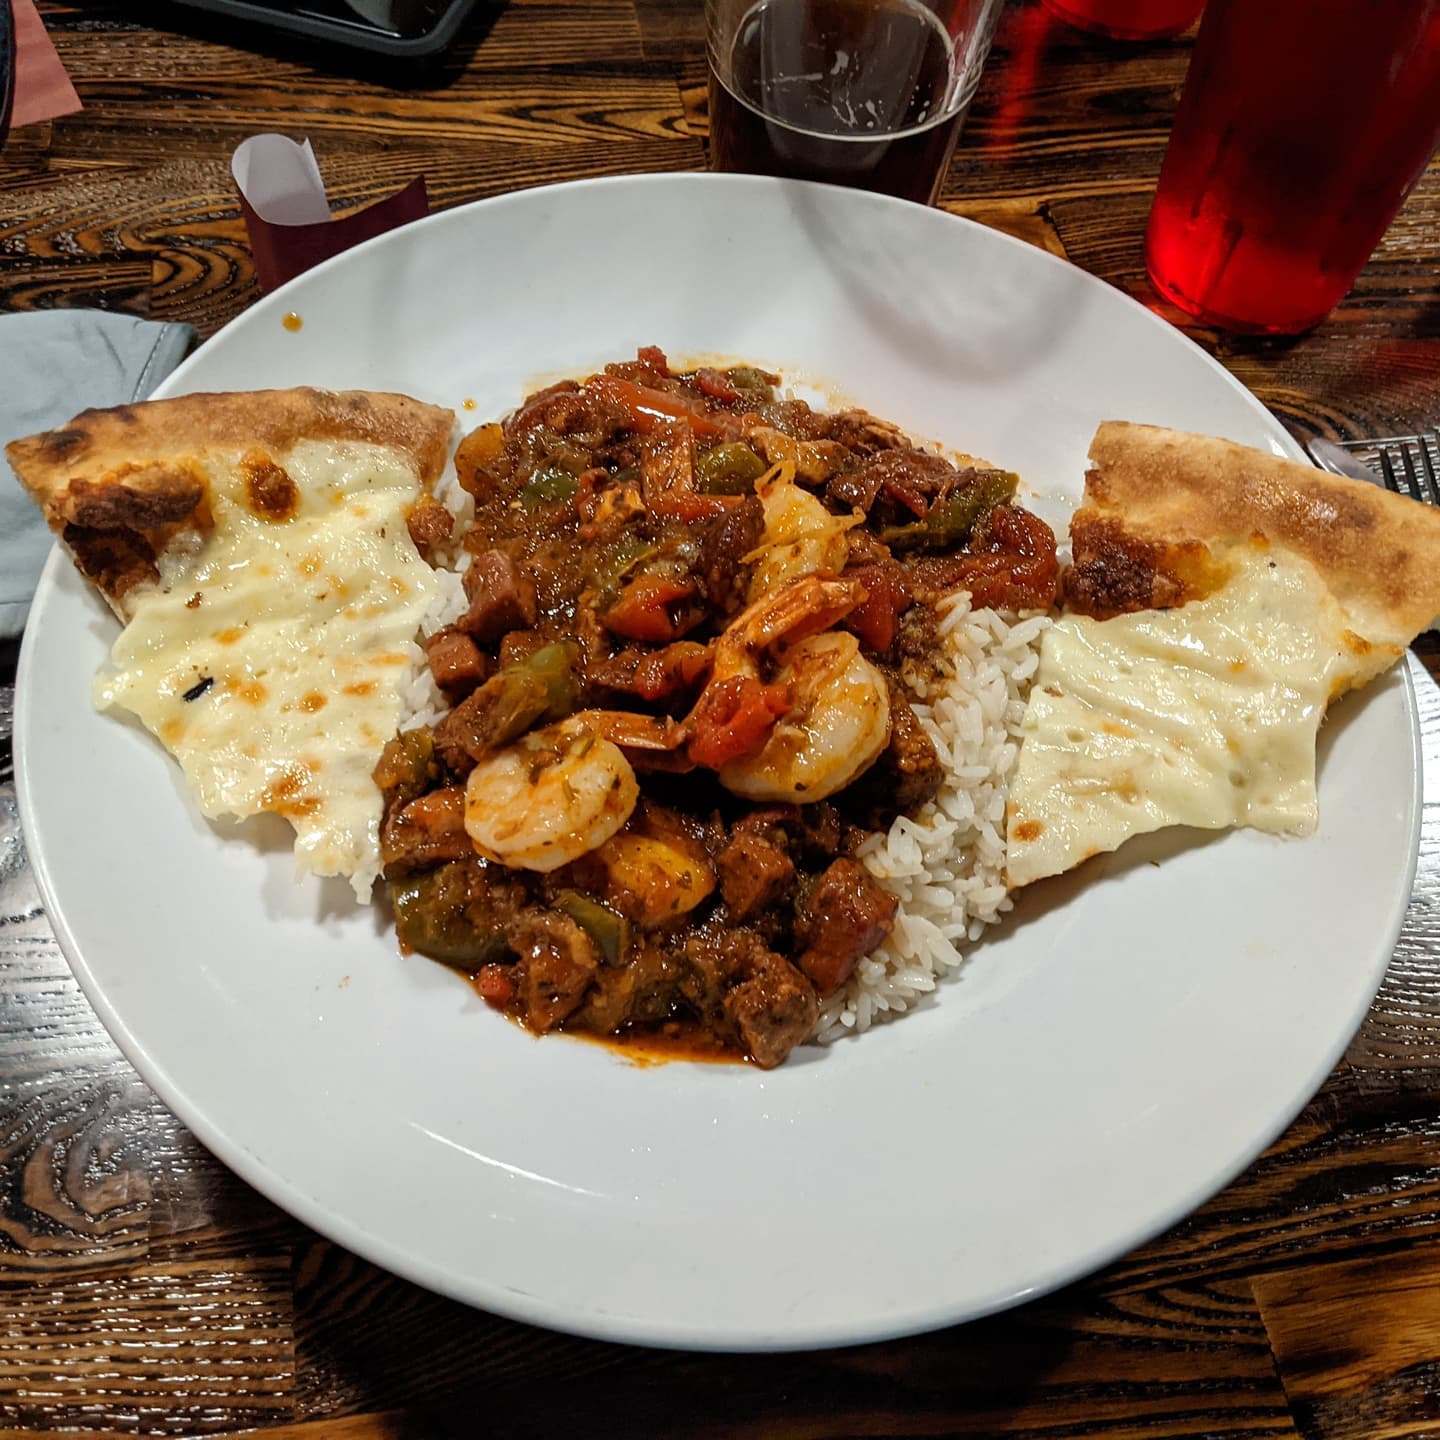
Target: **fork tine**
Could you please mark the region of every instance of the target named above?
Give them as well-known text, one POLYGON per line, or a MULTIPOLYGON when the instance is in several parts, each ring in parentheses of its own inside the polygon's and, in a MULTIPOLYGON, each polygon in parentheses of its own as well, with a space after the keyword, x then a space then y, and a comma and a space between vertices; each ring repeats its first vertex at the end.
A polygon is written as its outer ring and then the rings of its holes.
POLYGON ((1349 451, 1378 472, 1381 483, 1394 493, 1440 508, 1440 429, 1427 432, 1363 440, 1337 442, 1342 449, 1349 451))
POLYGON ((1425 495, 1416 470, 1410 447, 1402 443, 1396 447, 1403 472, 1405 486, 1411 498, 1424 501, 1425 495))
POLYGON ((1379 446, 1376 457, 1379 462, 1386 488, 1397 493, 1406 493, 1398 481, 1388 450, 1379 446))
POLYGON ((1419 443, 1417 447, 1420 464, 1432 502, 1440 506, 1440 483, 1437 479, 1436 468, 1431 459, 1425 437, 1422 435, 1419 439, 1419 443))

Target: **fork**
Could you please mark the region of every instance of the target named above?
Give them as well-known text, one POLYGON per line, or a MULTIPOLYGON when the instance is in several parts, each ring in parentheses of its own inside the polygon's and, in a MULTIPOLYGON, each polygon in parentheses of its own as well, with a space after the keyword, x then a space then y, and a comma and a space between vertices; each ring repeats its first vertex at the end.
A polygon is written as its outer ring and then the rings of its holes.
POLYGON ((1331 472, 1355 474, 1344 462, 1351 457, 1361 462, 1369 473, 1362 476, 1394 492, 1425 503, 1440 505, 1440 430, 1411 435, 1339 442, 1312 440, 1308 447, 1317 464, 1331 472))

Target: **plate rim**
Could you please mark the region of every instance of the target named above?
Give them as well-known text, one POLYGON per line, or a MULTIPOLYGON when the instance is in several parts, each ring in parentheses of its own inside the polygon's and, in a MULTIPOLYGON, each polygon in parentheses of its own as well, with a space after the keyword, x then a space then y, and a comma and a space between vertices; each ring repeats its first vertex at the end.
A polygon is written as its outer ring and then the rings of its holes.
POLYGON ((483 207, 502 208, 541 195, 599 189, 641 187, 676 188, 704 185, 800 194, 815 192, 844 198, 845 203, 872 204, 884 209, 899 207, 919 216, 933 217, 938 224, 955 223, 1039 260, 1051 268, 1077 275, 1084 286, 1096 286, 1144 316, 1148 324, 1183 341, 1277 432, 1272 441, 1286 457, 1311 463, 1303 447, 1263 402, 1213 355, 1190 336, 1134 296, 1069 260, 1008 232, 933 205, 923 205, 878 192, 821 182, 707 170, 638 173, 587 177, 512 190, 432 212, 326 258, 255 301, 200 344, 146 398, 160 399, 193 392, 180 388, 205 347, 238 322, 277 309, 291 291, 346 264, 358 255, 376 253, 421 231, 459 221, 483 207))
MULTIPOLYGON (((454 1274, 331 1208, 226 1134, 131 1031, 84 960, 52 881, 47 850, 30 801, 31 708, 26 700, 41 648, 37 626, 27 624, 16 674, 15 779, 19 812, 35 881, 56 939, 77 982, 121 1052, 159 1098, 221 1162, 275 1204, 313 1230, 392 1273, 465 1304, 515 1320, 593 1339, 661 1348, 734 1353, 823 1349, 914 1335, 989 1315, 1047 1294, 1098 1270, 1163 1233, 1226 1187, 1290 1126, 1346 1051, 1382 984, 1409 906, 1397 905, 1375 947, 1385 957, 1352 1016, 1293 1097, 1236 1159, 1133 1233, 1047 1269, 1040 1279, 995 1295, 983 1304, 935 1305, 863 1324, 815 1325, 796 1333, 757 1323, 744 1335, 697 1326, 668 1324, 597 1310, 561 1314, 555 1305, 529 1293, 454 1274)), ((310 275, 349 263, 351 256, 396 243, 415 227, 460 222, 480 208, 520 203, 538 193, 606 187, 692 185, 815 189, 861 197, 862 203, 908 206, 889 197, 802 182, 684 172, 593 178, 510 192, 441 211, 334 257, 262 298, 241 316, 279 307, 310 275)), ((907 206, 917 213, 941 216, 1039 256, 1145 313, 1149 320, 1195 351, 1258 413, 1275 445, 1295 458, 1304 458, 1298 442, 1248 388, 1205 349, 1135 298, 1070 262, 1001 231, 929 207, 907 206)), ((1421 840, 1423 755, 1417 698, 1408 664, 1402 663, 1403 701, 1411 755, 1408 803, 1412 812, 1404 893, 1412 892, 1421 840)), ((53 546, 36 589, 34 611, 42 616, 70 567, 59 544, 53 546)), ((187 392, 185 380, 205 346, 201 346, 156 391, 156 398, 187 392)))

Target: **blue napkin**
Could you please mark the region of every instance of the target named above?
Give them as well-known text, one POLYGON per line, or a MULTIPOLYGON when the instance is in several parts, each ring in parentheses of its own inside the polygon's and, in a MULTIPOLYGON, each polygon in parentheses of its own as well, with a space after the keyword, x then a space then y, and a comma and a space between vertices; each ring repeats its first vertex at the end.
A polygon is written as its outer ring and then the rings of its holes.
MULTIPOLYGON (((189 325, 145 321, 127 315, 89 310, 57 310, 0 315, 0 448, 9 441, 63 425, 84 408, 102 408, 144 399, 178 363, 196 340, 189 325)), ((0 640, 22 632, 37 579, 53 538, 39 511, 20 486, 7 464, 0 460, 0 640)))

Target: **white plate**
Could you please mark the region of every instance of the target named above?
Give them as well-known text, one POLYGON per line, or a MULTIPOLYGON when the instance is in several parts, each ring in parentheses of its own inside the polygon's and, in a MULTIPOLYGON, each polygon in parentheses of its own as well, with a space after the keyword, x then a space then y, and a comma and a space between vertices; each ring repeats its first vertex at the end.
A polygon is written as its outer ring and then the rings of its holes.
MULTIPOLYGON (((41 889, 66 955, 102 1019, 148 1082, 227 1164, 318 1231, 410 1279, 511 1317, 610 1339, 702 1347, 814 1347, 923 1330, 1013 1304, 1099 1266, 1167 1226, 1217 1190, 1279 1132, 1320 1084, 1364 1014, 1386 964, 1409 892, 1417 848, 1417 724, 1402 672, 1338 707, 1321 744, 1321 831, 1302 843, 1247 833, 1141 849, 1032 896, 927 1010, 764 1074, 750 1067, 681 1064, 641 1069, 596 1044, 526 1036, 438 964, 398 956, 379 910, 355 910, 341 885, 295 884, 280 824, 221 831, 200 820, 158 744, 90 708, 90 682, 116 627, 68 565, 53 556, 35 603, 22 658, 17 731, 22 809, 41 889)), ((1091 432, 1107 416, 1162 423, 1297 453, 1279 426, 1240 385, 1171 327, 1085 273, 1004 236, 917 206, 859 193, 750 178, 638 177, 529 191, 442 214, 342 256, 250 309, 173 375, 164 393, 301 384, 399 389, 483 420, 516 404, 535 375, 588 368, 652 342, 677 355, 719 351, 822 379, 911 430, 1018 468, 1038 490, 1075 497, 1091 432)))

